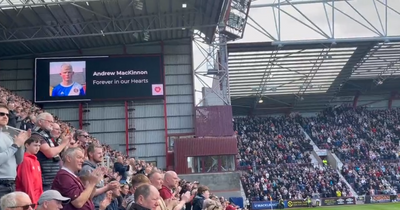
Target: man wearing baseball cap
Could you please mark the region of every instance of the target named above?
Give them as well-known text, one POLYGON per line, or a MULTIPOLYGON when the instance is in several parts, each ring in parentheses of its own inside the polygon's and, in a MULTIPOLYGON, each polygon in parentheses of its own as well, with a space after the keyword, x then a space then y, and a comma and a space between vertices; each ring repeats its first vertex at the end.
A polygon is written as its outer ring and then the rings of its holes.
POLYGON ((48 190, 44 192, 43 193, 40 197, 38 203, 38 208, 37 206, 36 210, 58 210, 62 209, 64 204, 68 204, 70 202, 70 198, 64 197, 57 191, 55 190, 48 190))

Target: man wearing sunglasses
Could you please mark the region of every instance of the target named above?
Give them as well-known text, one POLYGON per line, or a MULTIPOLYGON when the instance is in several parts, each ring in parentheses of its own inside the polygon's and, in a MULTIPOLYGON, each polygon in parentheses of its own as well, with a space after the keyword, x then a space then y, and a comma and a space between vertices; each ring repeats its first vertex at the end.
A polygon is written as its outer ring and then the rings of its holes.
POLYGON ((22 148, 26 140, 30 138, 31 134, 30 130, 26 132, 21 132, 16 136, 12 137, 8 134, 1 131, 8 123, 9 117, 9 111, 7 106, 3 104, 0 104, 0 164, 0 197, 15 190, 15 181, 17 165, 23 161, 24 153, 24 148, 22 148))
POLYGON ((32 204, 32 202, 30 198, 26 193, 16 191, 18 192, 14 192, 4 195, 0 200, 0 206, 2 210, 31 210, 35 209, 36 205, 37 204, 32 204))
POLYGON ((85 130, 79 130, 81 129, 77 130, 76 131, 73 136, 73 138, 76 142, 78 144, 82 147, 82 149, 86 150, 86 148, 89 144, 89 140, 90 136, 89 135, 85 130))

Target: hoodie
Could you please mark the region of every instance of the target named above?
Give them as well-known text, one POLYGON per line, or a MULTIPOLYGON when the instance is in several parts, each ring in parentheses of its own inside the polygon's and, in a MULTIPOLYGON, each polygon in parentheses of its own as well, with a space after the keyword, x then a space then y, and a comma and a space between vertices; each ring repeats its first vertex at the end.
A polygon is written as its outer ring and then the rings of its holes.
POLYGON ((203 209, 203 205, 205 198, 201 195, 197 194, 193 200, 193 204, 191 205, 193 205, 192 210, 201 210, 203 209))
MULTIPOLYGON (((79 177, 84 176, 90 173, 97 168, 97 164, 92 162, 86 159, 82 165, 82 169, 79 171, 78 175, 79 177)), ((93 200, 92 200, 96 209, 98 209, 100 205, 101 202, 105 199, 106 194, 107 193, 99 194, 100 195, 93 197, 93 200)), ((96 186, 96 188, 100 188, 104 187, 104 180, 101 180, 96 186)))
POLYGON ((32 203, 36 204, 40 197, 43 192, 42 179, 40 164, 35 155, 28 153, 24 153, 24 158, 22 163, 17 167, 16 186, 16 191, 20 191, 24 192, 30 196, 32 203))

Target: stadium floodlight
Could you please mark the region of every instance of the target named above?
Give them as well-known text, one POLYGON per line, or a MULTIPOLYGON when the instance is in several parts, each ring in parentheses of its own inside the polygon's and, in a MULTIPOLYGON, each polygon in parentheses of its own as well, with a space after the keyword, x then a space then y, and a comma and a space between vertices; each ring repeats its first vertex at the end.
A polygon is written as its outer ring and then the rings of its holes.
POLYGON ((143 5, 144 5, 142 1, 141 3, 141 0, 136 0, 135 7, 137 10, 143 10, 143 5))
POLYGON ((149 41, 150 37, 150 35, 148 31, 144 31, 143 34, 143 40, 145 41, 149 41))

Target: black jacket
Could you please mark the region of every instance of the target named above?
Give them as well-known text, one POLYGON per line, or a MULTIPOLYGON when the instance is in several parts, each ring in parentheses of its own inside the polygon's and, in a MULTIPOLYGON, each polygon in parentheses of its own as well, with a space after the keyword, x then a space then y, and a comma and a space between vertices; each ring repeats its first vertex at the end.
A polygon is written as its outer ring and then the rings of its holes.
POLYGON ((128 210, 151 210, 149 209, 144 207, 139 205, 140 204, 132 203, 128 210))
POLYGON ((192 210, 201 210, 203 209, 203 205, 205 198, 201 195, 197 194, 199 195, 196 195, 194 199, 193 198, 192 210))
POLYGON ((11 111, 10 109, 9 114, 9 120, 7 125, 13 127, 17 127, 17 118, 18 118, 14 111, 11 111))

